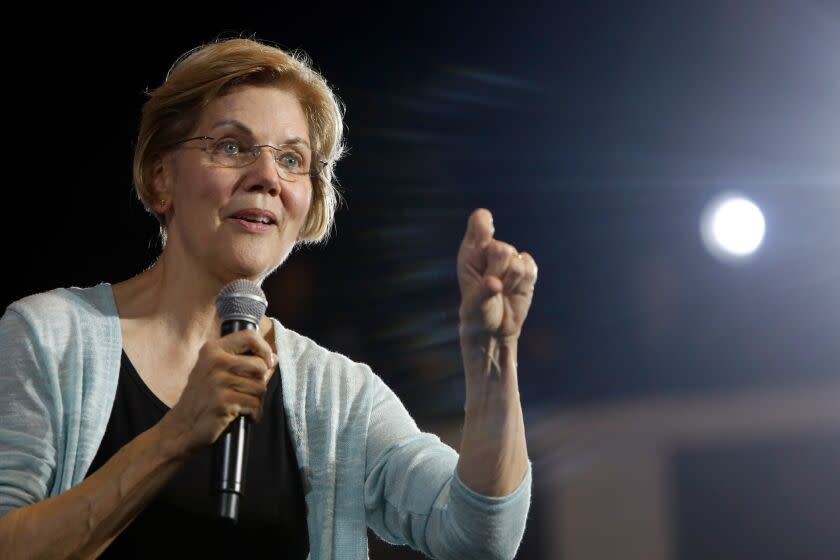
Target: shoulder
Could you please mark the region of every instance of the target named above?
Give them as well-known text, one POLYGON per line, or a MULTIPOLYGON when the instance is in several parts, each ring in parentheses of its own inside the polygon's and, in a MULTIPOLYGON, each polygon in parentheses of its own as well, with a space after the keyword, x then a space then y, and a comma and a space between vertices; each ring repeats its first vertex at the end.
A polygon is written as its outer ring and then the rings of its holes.
POLYGON ((64 314, 78 314, 107 315, 116 312, 110 284, 102 283, 92 287, 82 288, 77 287, 63 288, 57 288, 49 291, 27 296, 10 304, 8 308, 20 314, 46 317, 64 314))
POLYGON ((280 362, 281 372, 294 372, 297 382, 305 384, 311 388, 339 393, 346 397, 351 393, 373 390, 383 383, 367 364, 356 361, 340 353, 326 348, 306 336, 285 327, 277 319, 272 319, 275 330, 275 342, 280 362))
POLYGON ((325 348, 310 338, 285 327, 277 319, 272 319, 275 330, 275 341, 278 351, 278 355, 283 355, 298 366, 307 369, 313 368, 326 370, 332 373, 363 377, 372 374, 370 367, 366 364, 354 360, 338 352, 325 348))
POLYGON ((110 285, 105 283, 86 288, 59 288, 25 297, 10 304, 7 308, 5 315, 13 314, 17 320, 24 322, 35 336, 51 338, 50 342, 56 342, 55 338, 67 339, 94 333, 98 334, 109 333, 113 330, 115 323, 118 329, 119 321, 110 285))

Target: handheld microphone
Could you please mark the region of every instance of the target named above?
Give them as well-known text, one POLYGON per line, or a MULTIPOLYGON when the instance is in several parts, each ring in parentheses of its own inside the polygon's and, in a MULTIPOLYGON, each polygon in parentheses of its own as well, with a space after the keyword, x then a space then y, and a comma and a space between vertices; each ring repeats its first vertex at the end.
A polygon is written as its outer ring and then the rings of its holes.
MULTIPOLYGON (((240 415, 230 423, 214 445, 214 489, 218 496, 218 515, 222 518, 234 523, 238 522, 240 501, 244 495, 250 418, 240 415)), ((265 295, 259 285, 247 279, 240 279, 230 283, 221 290, 216 299, 217 316, 221 319, 221 336, 246 329, 256 330, 267 307, 265 295)))

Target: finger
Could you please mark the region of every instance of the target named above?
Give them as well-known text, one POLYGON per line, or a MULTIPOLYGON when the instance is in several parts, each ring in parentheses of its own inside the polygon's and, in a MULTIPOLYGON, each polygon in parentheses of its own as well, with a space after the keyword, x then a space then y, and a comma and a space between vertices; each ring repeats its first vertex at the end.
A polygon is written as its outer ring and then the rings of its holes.
POLYGON ((225 354, 225 356, 220 364, 225 369, 239 376, 263 380, 277 366, 271 366, 267 367, 262 357, 250 355, 241 355, 225 354))
POLYGON ((248 377, 232 372, 227 372, 227 375, 222 378, 220 382, 223 386, 248 395, 256 396, 261 398, 266 393, 266 384, 263 377, 248 377))
POLYGON ((515 247, 503 241, 493 240, 485 249, 487 264, 484 276, 493 276, 501 280, 505 274, 512 260, 518 253, 515 247))
POLYGON ((265 385, 253 379, 250 379, 239 376, 230 376, 225 382, 227 385, 225 389, 244 395, 261 399, 265 396, 265 385))
POLYGON ((229 404, 228 410, 235 415, 243 415, 251 417, 252 420, 258 422, 262 416, 262 411, 263 405, 262 398, 228 389, 225 396, 226 400, 229 404))
POLYGON ((538 267, 532 256, 527 251, 519 254, 519 260, 521 262, 524 272, 517 283, 511 287, 513 293, 520 293, 533 294, 538 273, 538 267))
POLYGON ((515 293, 516 288, 527 274, 526 265, 521 252, 517 254, 512 256, 510 260, 507 268, 502 277, 503 289, 504 293, 515 293))
POLYGON ((267 367, 273 367, 276 363, 276 355, 274 355, 270 346, 255 330, 243 330, 226 335, 219 340, 220 347, 225 351, 231 354, 241 355, 249 353, 262 358, 267 367))

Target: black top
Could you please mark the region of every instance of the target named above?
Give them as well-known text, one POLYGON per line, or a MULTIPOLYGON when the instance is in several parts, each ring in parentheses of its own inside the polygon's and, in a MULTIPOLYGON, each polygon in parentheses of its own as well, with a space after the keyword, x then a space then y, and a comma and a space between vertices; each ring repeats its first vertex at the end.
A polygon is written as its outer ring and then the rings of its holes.
MULTIPOLYGON (((212 445, 195 455, 161 491, 158 495, 113 542, 99 558, 173 558, 194 557, 203 559, 244 557, 243 554, 273 552, 275 557, 305 560, 309 549, 304 496, 300 473, 286 419, 279 368, 268 382, 262 421, 250 426, 248 459, 244 493, 240 502, 239 523, 234 527, 216 518, 216 499, 210 492, 213 461, 212 445)), ((115 400, 105 434, 88 473, 93 473, 124 445, 157 423, 169 409, 144 383, 123 351, 115 400)))

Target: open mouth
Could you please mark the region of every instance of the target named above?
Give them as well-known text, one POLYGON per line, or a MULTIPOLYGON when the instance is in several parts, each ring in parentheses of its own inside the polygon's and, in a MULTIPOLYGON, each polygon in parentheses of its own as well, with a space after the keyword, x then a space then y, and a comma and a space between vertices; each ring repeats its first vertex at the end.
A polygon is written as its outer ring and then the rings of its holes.
POLYGON ((265 215, 260 214, 260 215, 249 213, 238 213, 231 216, 232 219, 234 219, 256 224, 271 225, 275 224, 276 222, 272 217, 265 215))

